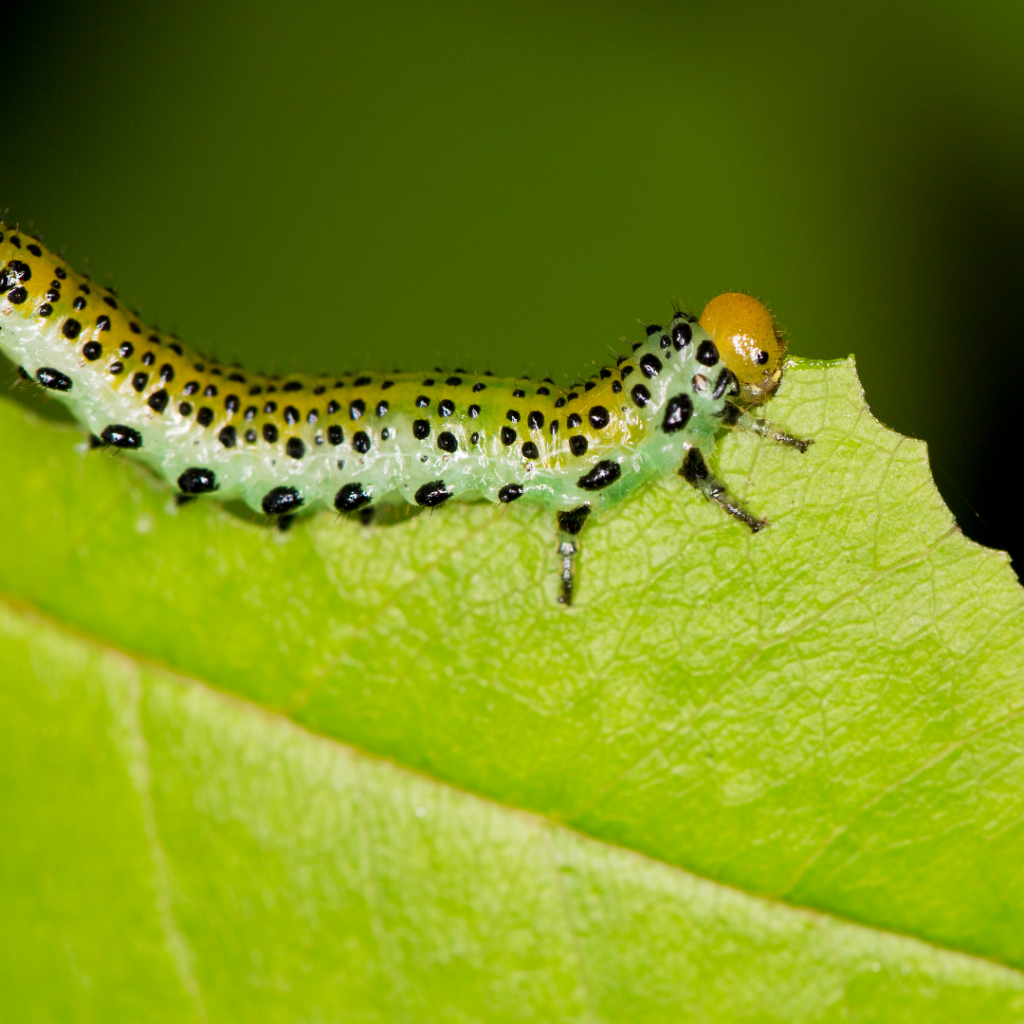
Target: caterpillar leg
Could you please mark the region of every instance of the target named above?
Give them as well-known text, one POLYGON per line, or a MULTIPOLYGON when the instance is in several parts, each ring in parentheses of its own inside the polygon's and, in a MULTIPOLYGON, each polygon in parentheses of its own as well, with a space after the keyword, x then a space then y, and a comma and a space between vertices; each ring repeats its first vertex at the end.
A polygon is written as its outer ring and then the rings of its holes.
POLYGON ((561 559, 560 581, 561 585, 559 603, 571 606, 575 587, 575 559, 580 550, 579 536, 589 516, 591 510, 589 505, 582 505, 575 509, 557 513, 557 521, 559 529, 558 552, 561 559))
POLYGON ((696 489, 701 491, 708 500, 716 504, 724 511, 746 525, 754 534, 766 525, 766 520, 757 518, 730 496, 725 486, 711 474, 703 455, 698 448, 694 447, 687 450, 679 475, 696 489))
POLYGON ((786 446, 795 448, 802 453, 806 452, 810 445, 814 443, 812 439, 801 439, 781 430, 765 419, 756 418, 749 413, 743 411, 733 403, 726 403, 722 417, 724 426, 734 429, 751 431, 764 438, 786 446))

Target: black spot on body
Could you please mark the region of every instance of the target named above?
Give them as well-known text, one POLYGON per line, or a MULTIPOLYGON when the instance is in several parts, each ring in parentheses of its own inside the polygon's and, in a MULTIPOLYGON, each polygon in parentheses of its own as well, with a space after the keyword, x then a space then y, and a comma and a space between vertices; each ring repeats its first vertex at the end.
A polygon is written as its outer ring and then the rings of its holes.
POLYGON ((468 413, 471 418, 478 418, 481 410, 480 406, 476 404, 471 404, 468 408, 468 413))
POLYGON ((371 382, 371 378, 366 376, 361 376, 353 382, 353 387, 361 387, 369 385, 371 382))
POLYGON ((190 467, 179 476, 177 482, 181 491, 186 494, 199 494, 211 492, 217 489, 216 477, 214 472, 210 469, 198 467, 190 467))
MULTIPOLYGON (((148 351, 143 354, 144 355, 140 358, 144 365, 149 366, 154 365, 156 360, 153 352, 148 351)), ((212 394, 216 395, 216 388, 211 385, 211 386, 207 388, 206 394, 211 395, 210 387, 213 387, 212 394)))
POLYGON ((481 382, 477 382, 472 386, 472 391, 476 393, 480 392, 486 388, 485 384, 481 382))
POLYGON ((555 408, 562 408, 566 403, 566 399, 563 397, 558 397, 553 404, 555 408))
POLYGON ((268 515, 285 515, 293 512, 302 506, 303 499, 296 488, 288 486, 275 487, 265 495, 261 503, 264 513, 268 515))
POLYGON ((582 422, 582 417, 577 413, 571 413, 567 418, 567 428, 572 429, 580 426, 582 422))
POLYGON ((97 360, 102 354, 102 345, 95 341, 91 341, 84 344, 82 351, 87 360, 93 361, 97 360))
POLYGON ((108 372, 114 375, 118 375, 123 372, 124 368, 123 363, 116 361, 108 366, 108 372))
POLYGON ((413 422, 412 427, 412 431, 415 438, 419 440, 423 440, 429 437, 430 433, 430 425, 428 421, 424 419, 418 419, 413 422))
POLYGON ((98 331, 109 331, 111 327, 111 321, 108 315, 101 315, 97 317, 96 323, 98 331))
POLYGON ((518 423, 521 417, 519 411, 511 409, 506 412, 506 419, 513 423, 518 423))
POLYGON ((371 502, 371 498, 358 481, 344 485, 337 493, 334 500, 335 507, 339 512, 346 513, 353 512, 371 502))
POLYGON ((614 394, 619 394, 622 390, 622 384, 617 380, 612 382, 611 387, 614 394))
POLYGON ((337 425, 329 425, 327 431, 327 437, 330 444, 337 446, 343 443, 344 439, 344 434, 342 428, 337 425))
POLYGON ((462 379, 456 376, 452 376, 446 379, 445 384, 449 386, 460 386, 462 383, 462 379))
POLYGON ((513 428, 506 426, 502 426, 500 433, 500 438, 503 444, 507 446, 514 444, 517 438, 516 432, 513 428))
POLYGON ((353 435, 352 442, 353 447, 359 454, 366 454, 370 449, 371 445, 371 441, 367 433, 363 431, 358 431, 353 435))
POLYGON ((64 392, 68 392, 72 389, 73 383, 72 379, 68 376, 54 368, 48 367, 39 367, 36 372, 36 380, 45 388, 64 392))
POLYGON ((79 296, 74 299, 73 303, 73 307, 76 311, 80 311, 84 310, 87 304, 87 300, 83 296, 79 296))
POLYGON ((533 441, 528 441, 523 444, 521 449, 523 457, 530 460, 535 460, 539 458, 539 450, 537 445, 533 441))
MULTIPOLYGON (((237 413, 240 408, 240 398, 234 394, 226 396, 224 404, 226 411, 231 414, 237 413)), ((160 376, 163 376, 162 371, 160 376)))
POLYGON ((423 485, 415 492, 415 500, 418 505, 426 507, 435 507, 441 505, 452 496, 452 492, 447 488, 443 480, 436 480, 423 485))
POLYGON ((693 409, 692 401, 687 394, 679 394, 669 399, 665 407, 665 412, 661 428, 667 433, 673 433, 685 428, 692 415, 693 409))
POLYGON ((305 454, 305 444, 300 438, 292 437, 287 440, 285 447, 286 452, 288 456, 294 459, 301 459, 305 454))
POLYGON ((295 406, 287 405, 282 412, 285 420, 288 425, 294 425, 299 422, 300 416, 299 411, 295 406))
POLYGON ((169 401, 169 396, 166 390, 162 388, 152 394, 147 401, 147 405, 157 413, 163 413, 166 408, 169 401))
POLYGON ((228 449, 236 446, 237 438, 236 427, 229 425, 222 428, 218 434, 218 438, 221 444, 228 449))
POLYGON ((706 340, 701 342, 696 351, 696 357, 697 361, 708 367, 715 365, 719 360, 718 350, 712 341, 706 340))
POLYGON ((142 435, 136 430, 128 426, 117 424, 111 424, 104 428, 100 436, 101 441, 105 444, 124 449, 140 449, 143 445, 142 435))
POLYGON ((340 409, 340 404, 332 399, 328 404, 327 408, 327 412, 329 415, 333 415, 337 413, 340 409))
POLYGON ((72 340, 78 337, 81 331, 81 326, 80 322, 72 318, 68 318, 64 323, 62 327, 62 333, 67 339, 72 340))
POLYGON ((455 406, 453 402, 447 399, 445 399, 438 403, 438 414, 442 417, 449 417, 455 412, 455 406))
POLYGON ((42 257, 42 252, 41 248, 37 245, 31 243, 25 248, 32 254, 37 257, 42 257))
POLYGON ((276 412, 277 408, 277 404, 276 401, 271 400, 266 402, 264 408, 264 412, 266 415, 270 415, 276 412))
MULTIPOLYGON (((218 393, 218 389, 216 385, 210 383, 204 390, 204 396, 209 397, 216 397, 218 393)), ((143 357, 143 362, 151 366, 154 361, 153 353, 146 353, 143 357), (147 361, 147 356, 149 357, 148 362, 147 361)))
POLYGON ((120 346, 118 350, 119 355, 123 358, 130 358, 134 352, 134 347, 131 342, 125 341, 120 346))
POLYGON ((136 391, 141 393, 145 388, 148 382, 149 376, 147 372, 139 371, 132 376, 132 386, 136 391))
POLYGON ((532 429, 542 429, 545 421, 543 413, 537 410, 529 412, 527 419, 528 426, 532 429))
POLYGON ((600 376, 603 380, 611 377, 611 371, 606 368, 602 368, 600 372, 600 376))
POLYGON ((458 447, 456 436, 450 432, 446 431, 440 434, 437 439, 437 444, 440 449, 449 453, 453 453, 457 451, 458 447))
POLYGON ((381 400, 376 407, 376 414, 380 419, 387 414, 389 410, 389 402, 381 400))
POLYGON ((591 425, 596 429, 602 429, 608 425, 610 418, 608 411, 604 406, 596 405, 589 410, 588 418, 591 425))
POLYGON ((643 408, 650 402, 651 395, 648 389, 642 384, 637 384, 631 390, 630 395, 635 405, 639 408, 643 408))
POLYGON ((503 503, 510 503, 520 498, 524 492, 524 488, 519 484, 514 483, 503 486, 498 493, 498 500, 503 503))
POLYGON ((269 443, 276 443, 279 436, 278 428, 273 423, 265 423, 262 428, 263 439, 269 443))
POLYGON ((723 426, 731 428, 737 424, 741 415, 741 409, 737 406, 730 402, 726 402, 721 412, 721 417, 723 426))
POLYGON ((480 436, 478 432, 473 432, 470 438, 470 443, 475 446, 478 442, 480 436))
POLYGON ((640 371, 649 379, 656 377, 664 367, 661 361, 656 355, 649 353, 643 356, 639 361, 640 371))
POLYGON ((207 427, 213 423, 214 419, 214 411, 208 407, 203 407, 199 409, 196 418, 197 422, 200 426, 207 427))
POLYGON ((283 386, 283 391, 288 392, 303 390, 303 384, 298 381, 288 381, 283 386))
POLYGON ((720 398, 732 384, 736 382, 736 378, 728 368, 723 368, 719 373, 714 386, 711 397, 716 400, 720 398))
POLYGON ((591 470, 577 481, 577 485, 584 490, 594 491, 603 489, 618 480, 621 476, 621 469, 618 463, 610 460, 601 460, 591 470))
POLYGON ((688 483, 696 484, 708 478, 709 472, 703 456, 699 449, 691 447, 687 451, 679 473, 688 483))
POLYGON ((677 351, 681 351, 685 348, 690 345, 692 338, 692 329, 687 322, 678 323, 673 326, 671 336, 673 345, 677 351))
POLYGON ((513 397, 519 398, 526 397, 525 391, 516 388, 513 392, 513 397))
POLYGON ((660 332, 662 329, 661 325, 657 325, 651 324, 646 327, 646 333, 648 337, 649 337, 660 332))
POLYGON ((47 302, 38 307, 38 316, 45 318, 53 314, 53 307, 47 302))
POLYGON ((180 402, 178 409, 179 413, 183 416, 186 417, 190 415, 192 411, 192 407, 191 403, 187 402, 180 402))
POLYGON ((176 374, 173 367, 170 363, 165 363, 160 367, 159 375, 161 380, 167 383, 172 382, 176 374))
POLYGON ((570 450, 573 455, 578 457, 584 455, 587 451, 589 446, 587 438, 581 435, 570 436, 569 443, 570 450))
POLYGON ((591 512, 590 505, 582 505, 574 509, 557 512, 557 521, 560 529, 573 536, 578 535, 582 530, 591 512))
POLYGON ((253 429, 246 430, 245 439, 247 443, 255 443, 257 440, 257 432, 253 429))

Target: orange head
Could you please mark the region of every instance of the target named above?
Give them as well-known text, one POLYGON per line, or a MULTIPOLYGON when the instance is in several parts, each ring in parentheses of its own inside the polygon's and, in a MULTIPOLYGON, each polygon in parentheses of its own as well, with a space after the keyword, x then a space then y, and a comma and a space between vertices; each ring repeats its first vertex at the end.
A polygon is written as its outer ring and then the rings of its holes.
POLYGON ((741 293, 724 293, 711 300, 705 307, 700 319, 700 325, 711 337, 725 366, 734 373, 739 381, 745 398, 752 404, 764 401, 777 386, 782 376, 782 361, 785 351, 785 340, 767 308, 756 299, 741 293))

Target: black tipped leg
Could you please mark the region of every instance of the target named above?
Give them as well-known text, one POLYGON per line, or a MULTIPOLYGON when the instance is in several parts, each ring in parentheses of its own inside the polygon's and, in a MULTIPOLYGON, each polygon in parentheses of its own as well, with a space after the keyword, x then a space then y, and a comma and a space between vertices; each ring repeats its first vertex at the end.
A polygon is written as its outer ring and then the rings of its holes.
POLYGON ((590 514, 591 509, 587 504, 574 509, 557 513, 557 520, 560 533, 558 545, 558 553, 561 558, 559 603, 569 606, 572 602, 575 590, 575 560, 580 550, 579 536, 590 514))
POLYGON ((757 518, 730 496, 725 486, 712 475, 700 450, 696 448, 689 448, 678 474, 696 489, 702 492, 708 500, 716 504, 724 511, 746 525, 755 534, 767 524, 767 520, 757 518))
POLYGON ((722 415, 723 426, 734 429, 747 430, 776 443, 794 448, 804 454, 813 443, 813 439, 801 439, 779 429, 765 419, 758 419, 740 409, 731 403, 726 403, 722 415))

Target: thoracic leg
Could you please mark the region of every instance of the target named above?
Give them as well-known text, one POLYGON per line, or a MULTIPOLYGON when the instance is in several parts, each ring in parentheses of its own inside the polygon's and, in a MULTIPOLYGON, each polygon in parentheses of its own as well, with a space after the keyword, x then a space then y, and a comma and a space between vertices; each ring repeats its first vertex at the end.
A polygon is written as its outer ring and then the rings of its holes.
POLYGON ((766 525, 766 520, 757 518, 730 496, 725 486, 712 475, 700 450, 694 447, 687 450, 679 475, 727 513, 741 521, 755 534, 766 525))
POLYGON ((727 403, 722 417, 724 426, 734 429, 751 431, 767 439, 783 445, 795 448, 804 454, 812 443, 813 439, 801 439, 779 429, 767 420, 757 418, 739 408, 731 403, 727 403))
POLYGON ((572 510, 559 512, 557 518, 559 532, 558 552, 562 562, 560 574, 561 588, 559 602, 571 606, 575 587, 575 559, 580 550, 579 536, 586 522, 591 510, 587 504, 572 510))

